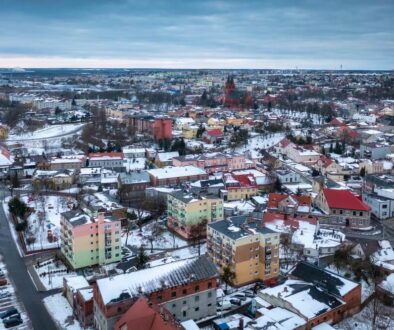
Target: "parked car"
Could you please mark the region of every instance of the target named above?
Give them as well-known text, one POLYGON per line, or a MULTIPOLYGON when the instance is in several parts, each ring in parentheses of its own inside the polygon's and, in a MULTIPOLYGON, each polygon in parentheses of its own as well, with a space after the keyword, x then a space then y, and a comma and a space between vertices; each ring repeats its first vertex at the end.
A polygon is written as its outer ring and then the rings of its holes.
POLYGON ((254 290, 246 290, 242 293, 244 293, 246 297, 253 298, 255 295, 253 291, 254 290))
POLYGON ((0 314, 0 318, 3 319, 10 316, 17 314, 19 314, 18 310, 14 307, 11 307, 7 309, 1 313, 0 314))
POLYGON ((0 277, 0 286, 3 286, 7 284, 8 283, 6 278, 4 277, 0 277))
POLYGON ((11 296, 11 293, 7 291, 3 291, 5 292, 0 292, 0 299, 3 299, 11 296))
POLYGON ((232 308, 232 305, 230 301, 224 300, 226 301, 221 301, 217 302, 217 308, 219 311, 222 310, 227 310, 232 308))
POLYGON ((242 301, 245 301, 246 300, 246 296, 245 293, 237 293, 233 295, 232 296, 232 297, 238 299, 242 301))
POLYGON ((232 298, 231 300, 230 298, 230 302, 231 304, 240 306, 242 305, 242 301, 240 299, 236 298, 232 298))
POLYGON ((11 317, 3 321, 5 328, 8 328, 13 327, 19 325, 23 323, 23 320, 21 319, 19 313, 17 317, 11 317))

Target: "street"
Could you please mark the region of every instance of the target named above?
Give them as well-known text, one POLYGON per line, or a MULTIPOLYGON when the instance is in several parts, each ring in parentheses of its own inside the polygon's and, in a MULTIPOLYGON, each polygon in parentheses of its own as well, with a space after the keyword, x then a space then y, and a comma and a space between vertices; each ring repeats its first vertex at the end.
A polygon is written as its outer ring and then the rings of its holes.
POLYGON ((55 324, 44 306, 42 302, 43 298, 51 294, 50 292, 41 293, 36 291, 35 287, 28 273, 24 261, 20 256, 11 234, 7 218, 2 207, 0 207, 0 252, 3 256, 3 260, 8 270, 10 276, 15 284, 17 295, 23 304, 33 325, 33 329, 39 330, 43 329, 47 330, 56 329, 55 324))

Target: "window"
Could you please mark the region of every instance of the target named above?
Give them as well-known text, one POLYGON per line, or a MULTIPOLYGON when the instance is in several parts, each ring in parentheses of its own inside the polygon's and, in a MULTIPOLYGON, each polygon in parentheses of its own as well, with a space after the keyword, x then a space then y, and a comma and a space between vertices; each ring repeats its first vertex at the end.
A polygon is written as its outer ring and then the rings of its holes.
POLYGON ((208 284, 208 288, 212 288, 212 283, 210 281, 208 284))
POLYGON ((172 307, 175 308, 176 306, 175 302, 173 305, 172 303, 172 307))
POLYGON ((353 211, 353 216, 356 216, 356 211, 353 211))
POLYGON ((195 286, 195 292, 199 291, 199 286, 197 286, 199 285, 195 286))
POLYGON ((186 305, 187 301, 183 301, 183 305, 186 305))
POLYGON ((162 296, 160 294, 158 297, 157 295, 157 300, 160 301, 162 300, 162 296))
POLYGON ((187 289, 183 289, 182 293, 185 295, 187 294, 187 289))
POLYGON ((197 296, 199 295, 195 296, 195 300, 196 302, 199 301, 199 296, 197 296))
POLYGON ((208 292, 208 298, 211 298, 212 296, 212 292, 208 292))
POLYGON ((176 297, 176 291, 173 291, 171 294, 172 297, 176 297))
POLYGON ((183 311, 182 315, 183 313, 183 317, 186 317, 187 313, 186 311, 183 311))
POLYGON ((199 311, 199 307, 197 307, 196 306, 195 311, 199 311))

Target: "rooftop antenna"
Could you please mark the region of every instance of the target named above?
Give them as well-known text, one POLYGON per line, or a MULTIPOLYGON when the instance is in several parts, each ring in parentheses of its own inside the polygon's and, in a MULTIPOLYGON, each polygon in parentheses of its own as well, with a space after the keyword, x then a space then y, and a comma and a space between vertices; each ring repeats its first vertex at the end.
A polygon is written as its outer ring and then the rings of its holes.
POLYGON ((341 63, 340 65, 340 71, 344 70, 343 69, 343 65, 341 63))

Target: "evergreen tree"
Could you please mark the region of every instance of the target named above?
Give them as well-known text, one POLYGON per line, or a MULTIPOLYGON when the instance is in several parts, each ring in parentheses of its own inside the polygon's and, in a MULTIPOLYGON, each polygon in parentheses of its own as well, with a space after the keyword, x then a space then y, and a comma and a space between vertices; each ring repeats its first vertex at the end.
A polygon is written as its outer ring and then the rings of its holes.
POLYGON ((232 285, 235 278, 236 278, 236 274, 235 273, 232 269, 231 265, 225 265, 222 270, 221 279, 225 284, 225 291, 227 291, 227 289, 228 285, 232 285))
POLYGON ((146 253, 143 247, 144 246, 140 246, 139 251, 137 258, 137 262, 136 265, 137 269, 141 269, 145 268, 146 263, 149 261, 149 257, 146 253))

